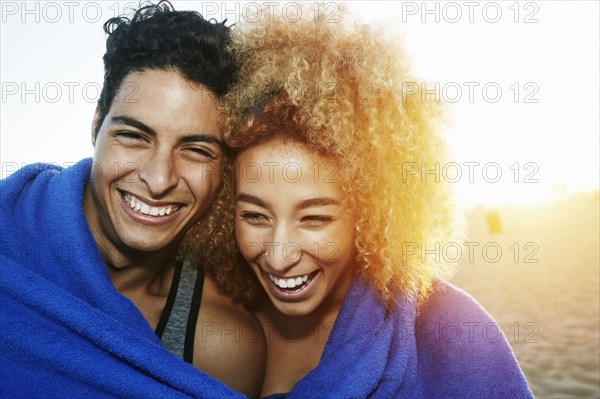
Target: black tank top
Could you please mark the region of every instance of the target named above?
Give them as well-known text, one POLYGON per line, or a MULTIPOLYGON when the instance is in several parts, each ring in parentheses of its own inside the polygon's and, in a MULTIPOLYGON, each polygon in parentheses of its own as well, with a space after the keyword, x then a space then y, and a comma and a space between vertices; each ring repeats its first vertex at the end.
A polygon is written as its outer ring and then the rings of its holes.
POLYGON ((160 339, 163 345, 169 352, 191 364, 193 360, 195 331, 200 308, 204 278, 204 273, 188 261, 177 263, 168 297, 155 332, 160 339))

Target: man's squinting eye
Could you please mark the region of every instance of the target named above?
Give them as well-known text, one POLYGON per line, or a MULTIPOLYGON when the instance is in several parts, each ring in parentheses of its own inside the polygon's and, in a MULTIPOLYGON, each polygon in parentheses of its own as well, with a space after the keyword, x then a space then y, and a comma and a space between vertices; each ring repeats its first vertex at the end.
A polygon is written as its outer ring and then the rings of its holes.
POLYGON ((142 140, 147 141, 147 140, 142 134, 134 132, 128 131, 119 131, 115 133, 115 136, 124 141, 135 141, 142 140))
POLYGON ((204 147, 186 147, 185 150, 190 152, 194 157, 201 158, 208 158, 213 159, 217 158, 217 153, 204 147))

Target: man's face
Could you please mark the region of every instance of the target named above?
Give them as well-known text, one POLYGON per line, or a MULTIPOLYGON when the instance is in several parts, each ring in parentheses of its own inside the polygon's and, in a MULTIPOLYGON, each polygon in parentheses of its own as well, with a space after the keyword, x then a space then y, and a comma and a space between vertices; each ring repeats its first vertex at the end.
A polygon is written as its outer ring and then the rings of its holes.
POLYGON ((94 166, 84 194, 84 209, 88 223, 101 250, 117 249, 120 253, 131 251, 151 252, 163 249, 181 238, 190 227, 206 214, 220 183, 223 153, 218 122, 217 101, 209 91, 191 84, 175 72, 149 70, 129 74, 125 79, 94 140, 94 166))

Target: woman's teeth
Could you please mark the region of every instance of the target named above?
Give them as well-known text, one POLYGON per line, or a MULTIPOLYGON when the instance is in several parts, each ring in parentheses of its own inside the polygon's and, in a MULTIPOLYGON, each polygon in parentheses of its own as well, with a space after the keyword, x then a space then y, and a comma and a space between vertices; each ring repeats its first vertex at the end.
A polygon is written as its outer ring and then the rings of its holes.
POLYGON ((278 278, 269 273, 269 276, 272 282, 280 288, 288 290, 297 291, 301 289, 307 285, 312 276, 310 276, 314 273, 309 273, 305 275, 292 278, 278 278))

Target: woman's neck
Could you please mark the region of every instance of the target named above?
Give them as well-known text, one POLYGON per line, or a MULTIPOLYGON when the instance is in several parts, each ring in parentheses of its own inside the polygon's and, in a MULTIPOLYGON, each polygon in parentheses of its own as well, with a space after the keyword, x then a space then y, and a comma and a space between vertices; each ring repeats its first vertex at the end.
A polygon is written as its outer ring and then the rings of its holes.
POLYGON ((266 396, 276 393, 288 393, 296 383, 318 365, 329 337, 340 311, 350 283, 348 280, 334 295, 330 295, 319 307, 309 314, 292 316, 284 314, 274 307, 270 300, 265 296, 256 314, 263 327, 267 343, 267 368, 261 396, 266 396))

